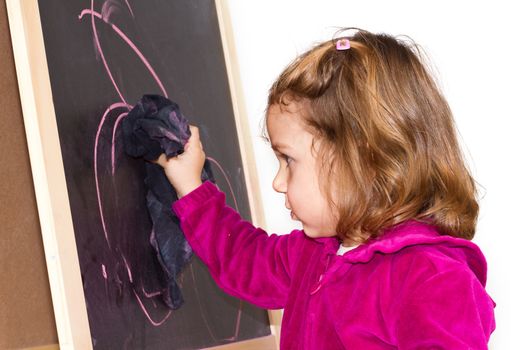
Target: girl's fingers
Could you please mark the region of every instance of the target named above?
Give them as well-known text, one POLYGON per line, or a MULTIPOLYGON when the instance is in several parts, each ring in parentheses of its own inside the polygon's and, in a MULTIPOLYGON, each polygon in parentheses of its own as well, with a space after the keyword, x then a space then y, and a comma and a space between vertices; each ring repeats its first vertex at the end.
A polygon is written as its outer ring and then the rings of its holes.
MULTIPOLYGON (((185 145, 184 148, 185 152, 191 147, 195 148, 196 147, 202 151, 203 149, 202 144, 200 141, 199 131, 198 127, 191 125, 190 126, 191 135, 188 141, 185 145)), ((152 162, 157 164, 164 168, 168 164, 174 160, 173 158, 168 158, 163 152, 156 160, 152 161, 152 162)))

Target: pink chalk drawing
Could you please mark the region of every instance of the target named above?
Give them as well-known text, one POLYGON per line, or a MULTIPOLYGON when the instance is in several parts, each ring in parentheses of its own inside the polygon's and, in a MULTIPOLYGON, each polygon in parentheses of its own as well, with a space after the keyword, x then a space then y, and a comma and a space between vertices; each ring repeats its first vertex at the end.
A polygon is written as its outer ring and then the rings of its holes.
MULTIPOLYGON (((136 55, 143 64, 164 96, 168 98, 168 94, 161 80, 147 59, 131 39, 117 26, 111 22, 110 17, 119 3, 108 0, 104 2, 100 13, 94 10, 94 0, 90 0, 90 7, 82 10, 78 17, 81 22, 86 15, 90 16, 92 29, 92 38, 95 49, 110 81, 118 96, 119 101, 113 101, 103 112, 96 130, 93 154, 93 167, 98 210, 104 237, 109 250, 118 253, 122 259, 119 265, 123 267, 132 286, 131 290, 142 312, 150 324, 156 327, 163 324, 171 319, 172 310, 168 310, 158 321, 149 311, 145 303, 152 303, 153 309, 158 305, 152 299, 159 296, 161 292, 146 291, 145 286, 141 286, 141 294, 133 287, 134 283, 132 271, 129 262, 122 251, 121 247, 113 245, 104 211, 102 191, 100 189, 100 177, 105 175, 99 173, 99 142, 105 142, 101 136, 105 134, 105 125, 114 123, 109 139, 110 143, 109 148, 110 163, 108 167, 110 177, 114 178, 116 171, 116 157, 123 154, 117 154, 116 139, 119 124, 133 107, 127 100, 121 91, 103 51, 96 26, 96 19, 105 23, 136 55)), ((212 338, 216 341, 233 341, 238 338, 240 326, 242 309, 242 302, 240 301, 232 336, 224 339, 216 339, 206 319, 203 307, 199 300, 201 315, 212 338)), ((228 185, 236 210, 239 210, 231 183, 221 164, 212 157, 206 158, 217 167, 228 185)), ((105 288, 108 293, 108 288, 106 281, 116 272, 108 271, 106 265, 102 263, 100 272, 105 281, 105 288)), ((128 1, 123 0, 132 18, 136 17, 128 1)), ((193 268, 190 264, 191 274, 195 291, 198 295, 193 268)), ((159 314, 163 313, 159 309, 159 314)))

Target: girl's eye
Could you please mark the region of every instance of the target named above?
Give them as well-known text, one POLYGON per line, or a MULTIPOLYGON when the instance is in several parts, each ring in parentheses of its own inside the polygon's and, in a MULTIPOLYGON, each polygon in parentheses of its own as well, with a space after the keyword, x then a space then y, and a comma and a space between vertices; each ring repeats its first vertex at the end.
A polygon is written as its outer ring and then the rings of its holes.
POLYGON ((277 160, 278 158, 279 162, 284 162, 286 165, 287 166, 291 163, 293 159, 285 154, 278 152, 276 152, 277 160))

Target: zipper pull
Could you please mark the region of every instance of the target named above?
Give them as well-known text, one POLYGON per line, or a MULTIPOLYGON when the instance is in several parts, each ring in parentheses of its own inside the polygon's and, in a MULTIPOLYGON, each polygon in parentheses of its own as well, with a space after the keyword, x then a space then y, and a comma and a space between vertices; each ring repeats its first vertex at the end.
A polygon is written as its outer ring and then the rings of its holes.
POLYGON ((311 292, 310 291, 310 295, 314 295, 315 294, 321 289, 322 285, 322 283, 321 282, 324 276, 324 274, 321 274, 318 280, 318 281, 311 292))
POLYGON ((321 288, 323 284, 322 285, 322 281, 326 272, 327 272, 330 264, 331 256, 333 255, 329 254, 328 253, 327 258, 326 265, 323 273, 320 275, 318 280, 313 289, 310 293, 310 295, 316 294, 321 288))

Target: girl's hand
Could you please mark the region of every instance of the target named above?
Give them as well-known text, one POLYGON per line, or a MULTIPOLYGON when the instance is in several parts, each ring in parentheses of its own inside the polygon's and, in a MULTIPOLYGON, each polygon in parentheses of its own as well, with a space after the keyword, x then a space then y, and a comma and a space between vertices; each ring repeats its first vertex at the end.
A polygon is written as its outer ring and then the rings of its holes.
POLYGON ((168 179, 176 191, 179 199, 194 190, 202 184, 201 178, 201 174, 205 161, 205 156, 199 136, 199 129, 195 126, 190 126, 191 135, 188 141, 184 147, 184 153, 172 158, 167 158, 165 154, 161 154, 155 162, 163 168, 168 179))

